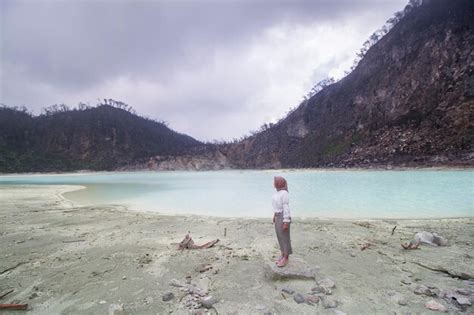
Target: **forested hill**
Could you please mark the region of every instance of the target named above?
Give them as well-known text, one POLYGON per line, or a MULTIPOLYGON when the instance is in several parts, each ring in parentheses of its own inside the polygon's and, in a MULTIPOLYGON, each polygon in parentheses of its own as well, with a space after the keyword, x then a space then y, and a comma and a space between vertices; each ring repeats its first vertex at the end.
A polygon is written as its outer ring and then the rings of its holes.
POLYGON ((23 172, 66 171, 86 169, 91 170, 111 170, 139 159, 157 155, 177 155, 188 149, 201 144, 191 137, 176 132, 168 128, 165 124, 138 116, 126 110, 112 106, 103 104, 97 107, 81 109, 48 111, 44 114, 39 116, 33 116, 23 110, 4 107, 0 107, 0 172, 23 172))
POLYGON ((363 57, 353 71, 340 81, 327 86, 302 103, 283 120, 240 142, 221 147, 221 151, 235 167, 261 168, 270 167, 364 167, 378 165, 424 166, 429 165, 473 165, 474 155, 472 144, 474 136, 474 0, 425 0, 411 2, 403 12, 398 12, 393 27, 369 49, 363 52, 363 57))

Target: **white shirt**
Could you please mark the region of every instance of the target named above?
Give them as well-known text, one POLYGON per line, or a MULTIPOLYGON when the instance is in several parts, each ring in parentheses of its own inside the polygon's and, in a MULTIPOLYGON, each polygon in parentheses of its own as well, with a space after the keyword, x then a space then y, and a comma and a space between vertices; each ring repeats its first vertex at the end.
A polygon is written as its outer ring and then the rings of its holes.
POLYGON ((272 203, 273 209, 275 213, 282 213, 283 215, 283 222, 291 222, 291 218, 289 206, 289 195, 287 191, 285 190, 280 190, 275 193, 272 197, 272 203))

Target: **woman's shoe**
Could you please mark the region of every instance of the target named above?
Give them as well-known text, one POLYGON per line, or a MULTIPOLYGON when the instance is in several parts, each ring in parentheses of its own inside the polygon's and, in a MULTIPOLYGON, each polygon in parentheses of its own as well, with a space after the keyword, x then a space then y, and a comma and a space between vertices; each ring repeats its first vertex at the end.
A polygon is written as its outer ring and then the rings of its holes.
POLYGON ((282 258, 277 264, 278 267, 283 267, 287 265, 288 261, 288 259, 286 258, 282 258))

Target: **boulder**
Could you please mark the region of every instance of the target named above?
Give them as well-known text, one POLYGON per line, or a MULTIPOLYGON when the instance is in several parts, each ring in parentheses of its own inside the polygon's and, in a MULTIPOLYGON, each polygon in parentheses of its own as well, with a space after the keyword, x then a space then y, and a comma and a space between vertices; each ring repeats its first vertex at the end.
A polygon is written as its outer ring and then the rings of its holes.
POLYGON ((266 277, 271 280, 294 279, 306 279, 315 280, 315 275, 314 268, 312 269, 306 262, 301 259, 295 258, 290 258, 289 262, 286 266, 282 267, 278 267, 273 261, 268 260, 265 264, 264 268, 266 277))

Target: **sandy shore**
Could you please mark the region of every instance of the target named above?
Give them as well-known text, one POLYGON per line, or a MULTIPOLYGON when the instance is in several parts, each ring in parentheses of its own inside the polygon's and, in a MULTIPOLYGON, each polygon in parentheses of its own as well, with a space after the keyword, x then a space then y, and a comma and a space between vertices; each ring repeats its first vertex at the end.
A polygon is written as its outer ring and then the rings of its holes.
MULTIPOLYGON (((1 299, 0 303, 29 303, 28 314, 106 314, 110 304, 122 304, 125 314, 187 314, 192 313, 233 314, 431 314, 424 304, 433 299, 445 306, 450 313, 472 313, 474 301, 474 262, 474 219, 404 220, 371 220, 367 221, 302 219, 294 218, 292 237, 294 253, 292 262, 315 273, 315 279, 298 279, 272 280, 266 264, 279 254, 271 219, 229 219, 186 216, 165 216, 133 212, 119 206, 78 207, 61 198, 60 193, 78 188, 71 186, 0 186, 0 292, 15 290, 1 299), (399 242, 410 240, 419 231, 435 231, 449 240, 446 247, 422 246, 419 250, 404 251, 399 242), (219 238, 220 242, 211 249, 177 251, 176 246, 188 231, 198 244, 219 238), (330 278, 336 285, 327 292, 319 292, 317 281, 330 278), (218 301, 209 309, 199 307, 199 300, 211 296, 218 301), (295 297, 300 294, 306 298, 314 296, 313 303, 296 303, 295 297), (162 301, 166 293, 174 293, 170 301, 162 301), (189 294, 190 288, 198 288, 200 293, 189 294), (460 305, 452 296, 465 298, 460 305), (292 294, 280 290, 286 288, 292 294)), ((10 311, 17 315, 23 311, 10 311)))

